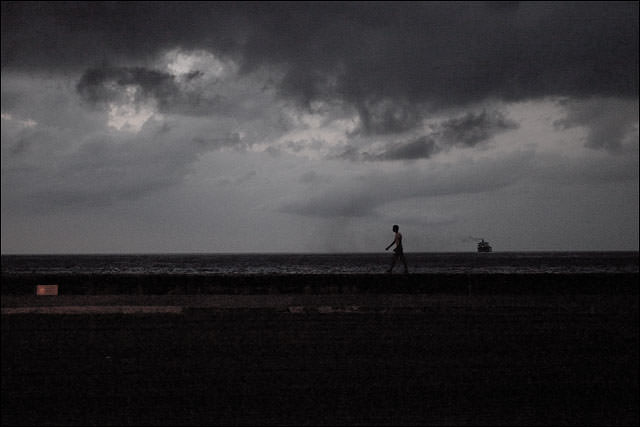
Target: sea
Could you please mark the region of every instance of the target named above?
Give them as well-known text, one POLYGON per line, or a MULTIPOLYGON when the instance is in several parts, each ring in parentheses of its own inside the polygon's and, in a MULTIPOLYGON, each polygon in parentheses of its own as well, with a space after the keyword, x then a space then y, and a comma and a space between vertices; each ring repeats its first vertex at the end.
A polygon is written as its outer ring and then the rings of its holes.
MULTIPOLYGON (((1 255, 1 274, 83 274, 200 275, 326 274, 384 274, 392 261, 390 253, 340 253, 336 254, 141 254, 119 255, 1 255)), ((538 252, 448 253, 405 253, 410 273, 429 274, 537 274, 639 273, 639 252, 538 252)), ((402 272, 402 264, 396 263, 396 271, 402 272)))

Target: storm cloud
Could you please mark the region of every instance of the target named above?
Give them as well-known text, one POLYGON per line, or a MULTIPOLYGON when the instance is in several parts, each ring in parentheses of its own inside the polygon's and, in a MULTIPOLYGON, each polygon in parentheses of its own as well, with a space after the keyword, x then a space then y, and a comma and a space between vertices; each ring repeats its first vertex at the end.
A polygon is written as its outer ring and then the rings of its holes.
MULTIPOLYGON (((506 118, 505 114, 497 110, 491 111, 484 110, 478 113, 469 112, 464 115, 432 123, 429 128, 427 135, 422 135, 402 141, 393 141, 380 144, 371 144, 367 147, 360 149, 354 146, 348 147, 342 153, 329 157, 354 161, 388 161, 428 159, 440 152, 454 147, 471 148, 488 142, 495 136, 507 131, 518 129, 519 125, 513 120, 506 118)), ((569 121, 560 121, 555 125, 570 127, 569 121)))
POLYGON ((373 156, 370 155, 365 158, 368 160, 408 160, 426 158, 431 157, 437 149, 434 141, 424 136, 407 143, 391 144, 385 148, 383 153, 373 156))
POLYGON ((298 200, 286 202, 279 208, 284 212, 317 217, 363 217, 375 214, 377 208, 403 199, 444 196, 455 194, 471 194, 497 190, 515 183, 532 168, 533 152, 519 152, 499 158, 489 159, 478 162, 469 162, 463 169, 454 171, 443 164, 427 170, 418 168, 387 174, 371 172, 335 183, 321 191, 302 197, 298 200))
POLYGON ((558 128, 567 129, 583 126, 588 130, 584 140, 585 146, 594 149, 602 149, 616 153, 622 152, 627 148, 637 143, 638 139, 637 132, 638 116, 639 112, 637 100, 618 100, 610 98, 600 99, 590 99, 585 102, 576 102, 568 99, 564 103, 568 110, 568 115, 563 119, 558 120, 554 123, 558 128))
POLYGON ((159 123, 148 123, 137 135, 96 133, 82 137, 69 132, 52 129, 31 129, 3 121, 3 142, 7 144, 2 156, 7 158, 3 164, 3 184, 12 189, 5 194, 6 207, 12 211, 41 213, 69 208, 82 209, 108 206, 119 202, 135 200, 182 182, 198 155, 209 150, 208 144, 220 145, 237 143, 226 139, 203 142, 194 137, 190 140, 180 138, 187 134, 182 130, 177 133, 181 136, 176 142, 176 131, 163 131, 159 123), (8 145, 15 140, 17 145, 8 145))
POLYGON ((189 83, 201 77, 203 73, 197 70, 178 76, 168 73, 142 67, 104 67, 102 68, 91 68, 85 71, 77 84, 77 90, 83 100, 96 107, 103 108, 114 102, 130 102, 136 105, 152 101, 161 113, 174 113, 194 116, 218 114, 229 114, 233 112, 233 108, 224 96, 218 94, 208 95, 191 84, 187 85, 177 80, 180 78, 189 83))
POLYGON ((509 250, 638 250, 638 2, 2 2, 2 252, 267 251, 373 250, 381 223, 399 223, 420 250, 467 250, 463 236, 482 236, 509 250))
MULTIPOLYGON (((492 97, 511 101, 552 95, 582 97, 592 96, 637 97, 638 87, 638 2, 527 2, 498 6, 490 2, 386 3, 147 3, 43 3, 2 2, 2 69, 84 71, 84 84, 97 77, 95 67, 105 61, 143 67, 164 51, 176 48, 188 50, 203 49, 238 62, 245 73, 263 67, 274 67, 283 71, 278 86, 279 94, 307 106, 316 101, 339 98, 358 110, 363 131, 374 134, 395 133, 415 127, 427 112, 450 106, 462 106, 492 97)), ((146 90, 165 96, 175 94, 170 77, 137 68, 115 72, 121 80, 134 79, 146 90)), ((89 96, 97 95, 87 88, 89 96)))
POLYGON ((439 133, 442 139, 448 144, 472 147, 489 139, 493 136, 501 132, 518 128, 518 124, 512 120, 505 118, 504 114, 498 111, 494 111, 490 113, 485 110, 478 114, 468 113, 462 117, 458 117, 446 120, 441 124, 439 133))

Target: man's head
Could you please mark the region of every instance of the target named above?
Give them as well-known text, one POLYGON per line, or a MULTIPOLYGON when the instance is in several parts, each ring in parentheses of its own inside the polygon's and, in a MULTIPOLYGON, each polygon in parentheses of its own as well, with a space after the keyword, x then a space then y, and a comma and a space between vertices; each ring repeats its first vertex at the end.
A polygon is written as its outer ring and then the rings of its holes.
POLYGON ((399 226, 397 225, 393 225, 393 230, 394 232, 398 232, 399 228, 399 226))

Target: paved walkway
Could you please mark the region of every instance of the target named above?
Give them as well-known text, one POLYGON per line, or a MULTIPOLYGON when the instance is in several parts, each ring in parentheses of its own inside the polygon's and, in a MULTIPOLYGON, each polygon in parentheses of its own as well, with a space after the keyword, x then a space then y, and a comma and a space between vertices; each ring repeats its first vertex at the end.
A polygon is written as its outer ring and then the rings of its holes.
POLYGON ((510 296, 502 295, 470 296, 409 294, 304 295, 300 294, 285 295, 150 295, 56 296, 2 296, 2 315, 24 314, 28 313, 39 314, 135 314, 170 313, 179 314, 192 311, 205 310, 211 311, 240 309, 285 311, 293 313, 308 312, 333 313, 337 312, 356 313, 410 311, 441 311, 454 312, 460 310, 481 312, 523 309, 544 309, 564 312, 603 311, 617 310, 616 306, 629 304, 629 296, 572 295, 567 297, 557 296, 510 296))
POLYGON ((639 347, 638 297, 588 296, 533 297, 405 295, 295 295, 221 296, 106 296, 2 297, 2 425, 545 425, 637 425, 639 420, 638 351, 639 347))

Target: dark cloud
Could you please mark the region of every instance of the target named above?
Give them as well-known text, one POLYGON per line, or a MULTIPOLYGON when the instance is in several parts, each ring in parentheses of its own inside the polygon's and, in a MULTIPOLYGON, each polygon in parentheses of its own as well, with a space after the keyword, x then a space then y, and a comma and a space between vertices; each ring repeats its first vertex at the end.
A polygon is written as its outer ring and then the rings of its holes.
MULTIPOLYGON (((56 2, 44 3, 2 2, 2 68, 48 71, 85 70, 105 61, 127 67, 140 66, 168 49, 204 49, 237 62, 245 73, 267 65, 284 69, 284 77, 279 84, 279 94, 308 106, 313 100, 340 99, 352 105, 360 114, 363 132, 380 134, 401 132, 416 126, 425 113, 439 107, 461 106, 488 99, 518 100, 553 95, 580 97, 601 96, 638 98, 638 2, 529 2, 515 3, 475 2, 305 3, 227 2, 223 3, 141 2, 112 3, 56 2)), ((166 76, 129 69, 132 77, 153 86, 153 94, 172 95, 173 86, 166 76)))
POLYGON ((439 151, 434 140, 425 136, 423 136, 409 142, 399 143, 392 143, 387 145, 382 152, 373 155, 366 153, 363 154, 363 160, 368 161, 402 160, 413 160, 430 158, 433 155, 439 151))
MULTIPOLYGON (((106 67, 92 68, 85 71, 79 81, 76 88, 82 99, 95 106, 104 106, 112 102, 131 102, 138 104, 151 100, 156 101, 159 111, 163 113, 178 113, 192 115, 206 115, 214 113, 230 113, 233 108, 225 98, 219 95, 207 95, 193 88, 183 87, 178 83, 175 76, 171 74, 141 67, 106 67), (131 93, 130 88, 135 89, 131 93)), ((189 81, 202 76, 202 71, 195 71, 185 74, 185 79, 189 81)))
POLYGON ((227 28, 233 21, 229 15, 233 13, 234 6, 196 3, 168 2, 41 2, 28 4, 23 2, 2 2, 2 68, 75 70, 82 69, 99 64, 106 60, 112 63, 139 63, 151 59, 162 50, 176 47, 193 48, 206 47, 220 51, 227 50, 226 45, 236 45, 228 38, 239 29, 227 28))
POLYGON ((379 102, 358 102, 357 109, 361 123, 361 127, 352 132, 351 136, 364 133, 365 135, 372 134, 380 135, 401 133, 415 128, 420 122, 422 118, 421 107, 404 102, 387 99, 379 102))
POLYGON ((518 124, 515 122, 506 118, 504 114, 498 111, 488 112, 485 110, 477 114, 470 112, 463 116, 446 120, 440 124, 438 133, 444 142, 453 145, 458 145, 472 147, 489 139, 499 133, 518 128, 518 124))
POLYGON ((147 122, 137 134, 96 132, 86 135, 79 135, 67 129, 45 128, 39 125, 28 127, 16 124, 14 120, 3 120, 2 133, 3 146, 2 183, 9 209, 18 212, 44 213, 79 208, 83 209, 108 206, 140 199, 183 183, 186 176, 192 171, 193 165, 202 154, 225 147, 237 147, 243 145, 240 136, 231 132, 217 137, 211 134, 202 136, 202 130, 186 125, 174 128, 155 121, 147 122))
POLYGON ((365 152, 351 145, 338 155, 329 157, 355 161, 386 161, 427 159, 440 152, 454 146, 465 148, 476 146, 489 140, 498 134, 510 130, 518 129, 519 125, 505 116, 502 112, 496 110, 489 112, 484 110, 480 113, 469 112, 462 116, 449 119, 433 124, 430 133, 407 141, 386 143, 383 147, 373 152, 369 147, 365 152))
POLYGON ((140 93, 136 93, 136 101, 152 98, 158 99, 165 104, 169 98, 175 97, 179 90, 172 75, 140 67, 129 68, 109 67, 87 69, 81 78, 77 86, 77 90, 86 101, 96 104, 121 100, 127 87, 132 86, 140 89, 140 93))
POLYGON ((638 135, 638 120, 639 108, 637 100, 626 100, 594 98, 581 102, 577 102, 569 100, 562 102, 567 111, 567 116, 554 122, 555 128, 566 129, 577 127, 582 127, 586 128, 585 147, 598 150, 602 149, 611 152, 624 152, 627 147, 637 147, 638 135))
POLYGON ((531 170, 535 154, 531 152, 520 152, 493 159, 486 159, 453 169, 442 165, 439 169, 412 169, 389 174, 374 172, 355 178, 341 178, 340 182, 332 183, 325 190, 299 196, 283 203, 279 210, 287 213, 305 216, 327 218, 376 216, 376 210, 382 206, 399 200, 461 194, 474 194, 494 191, 515 184, 531 170))
POLYGON ((296 153, 300 153, 306 150, 312 150, 317 151, 322 149, 327 146, 327 142, 325 140, 318 138, 309 138, 311 139, 288 140, 284 145, 289 152, 296 153))

